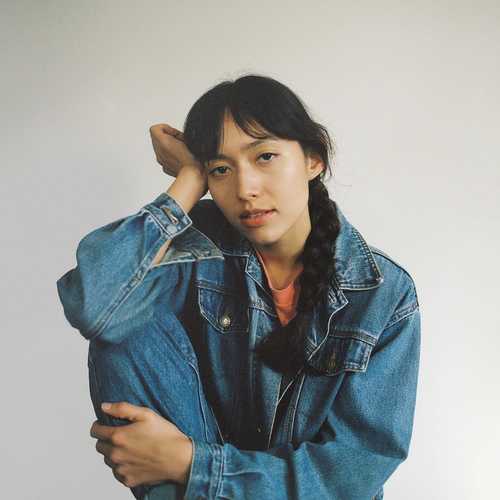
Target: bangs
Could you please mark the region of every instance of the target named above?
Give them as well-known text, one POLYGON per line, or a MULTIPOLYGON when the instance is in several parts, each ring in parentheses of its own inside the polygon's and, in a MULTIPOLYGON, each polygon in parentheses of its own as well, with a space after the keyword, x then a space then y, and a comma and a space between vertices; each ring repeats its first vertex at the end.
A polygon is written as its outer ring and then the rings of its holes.
POLYGON ((299 142, 304 152, 313 151, 317 152, 328 167, 332 143, 325 128, 311 120, 304 102, 285 85, 271 78, 255 75, 248 75, 239 78, 235 81, 224 81, 218 84, 199 97, 189 111, 184 124, 184 138, 186 145, 197 161, 206 167, 208 162, 219 156, 224 140, 224 121, 226 117, 231 117, 239 128, 249 136, 258 139, 277 139, 290 140, 299 142))

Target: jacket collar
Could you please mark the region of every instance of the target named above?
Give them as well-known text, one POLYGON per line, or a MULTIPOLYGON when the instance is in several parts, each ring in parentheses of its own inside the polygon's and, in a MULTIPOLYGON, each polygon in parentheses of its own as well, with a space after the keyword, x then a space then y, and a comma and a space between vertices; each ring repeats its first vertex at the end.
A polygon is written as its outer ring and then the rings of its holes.
MULTIPOLYGON (((360 233, 348 220, 340 208, 338 203, 334 201, 336 207, 340 225, 340 230, 335 242, 335 260, 334 264, 335 272, 331 282, 331 292, 343 290, 359 290, 375 288, 382 283, 383 277, 379 268, 367 243, 360 233)), ((254 249, 250 241, 240 233, 229 223, 225 217, 221 217, 222 223, 215 237, 217 245, 225 255, 248 257, 246 272, 252 274, 255 266, 260 266, 254 249)))

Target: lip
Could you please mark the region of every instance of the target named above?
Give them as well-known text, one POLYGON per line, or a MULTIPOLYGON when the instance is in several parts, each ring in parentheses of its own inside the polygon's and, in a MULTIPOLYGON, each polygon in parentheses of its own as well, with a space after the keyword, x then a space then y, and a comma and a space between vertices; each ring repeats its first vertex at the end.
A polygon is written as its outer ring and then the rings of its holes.
POLYGON ((249 218, 240 218, 241 222, 244 226, 252 228, 261 226, 268 222, 269 220, 276 212, 275 210, 270 211, 258 216, 249 218))

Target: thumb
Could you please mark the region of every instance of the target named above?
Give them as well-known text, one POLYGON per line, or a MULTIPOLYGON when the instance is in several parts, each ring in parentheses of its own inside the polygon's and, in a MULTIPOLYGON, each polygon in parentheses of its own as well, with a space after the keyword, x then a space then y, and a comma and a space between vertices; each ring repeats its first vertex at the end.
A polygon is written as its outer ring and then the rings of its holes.
POLYGON ((127 402, 121 401, 123 402, 107 403, 102 403, 101 406, 102 410, 111 415, 119 418, 126 419, 133 421, 143 420, 148 409, 149 408, 134 405, 127 402))

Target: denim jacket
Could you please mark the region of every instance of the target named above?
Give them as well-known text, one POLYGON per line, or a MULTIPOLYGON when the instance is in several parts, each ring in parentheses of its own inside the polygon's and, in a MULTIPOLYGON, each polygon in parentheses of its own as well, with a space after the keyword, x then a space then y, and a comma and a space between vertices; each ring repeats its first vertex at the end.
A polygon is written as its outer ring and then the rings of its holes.
POLYGON ((81 239, 76 252, 77 267, 65 273, 56 283, 67 321, 90 341, 97 338, 119 343, 132 329, 123 327, 126 322, 137 329, 147 329, 151 308, 157 307, 159 297, 190 331, 202 332, 204 340, 197 352, 200 380, 217 419, 222 444, 193 440, 194 453, 185 498, 236 499, 242 498, 371 500, 383 498, 383 484, 408 455, 415 408, 420 348, 420 311, 415 285, 409 273, 389 255, 368 244, 336 204, 341 228, 335 244, 335 273, 325 298, 311 311, 305 349, 306 359, 316 376, 301 368, 285 391, 289 401, 281 421, 276 421, 282 375, 264 365, 254 356, 253 347, 279 323, 265 275, 251 242, 232 227, 212 199, 201 199, 188 214, 168 193, 164 192, 133 214, 94 230, 81 239), (155 255, 168 238, 173 240, 161 261, 152 265, 155 255))

